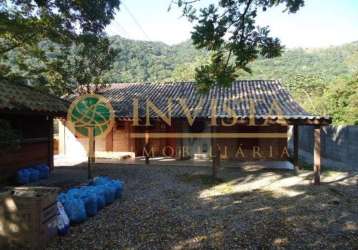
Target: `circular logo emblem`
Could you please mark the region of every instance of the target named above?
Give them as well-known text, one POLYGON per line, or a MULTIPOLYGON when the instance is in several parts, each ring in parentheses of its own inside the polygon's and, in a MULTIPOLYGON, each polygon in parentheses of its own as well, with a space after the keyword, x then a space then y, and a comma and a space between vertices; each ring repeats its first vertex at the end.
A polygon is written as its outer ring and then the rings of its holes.
POLYGON ((113 126, 114 122, 114 113, 113 108, 110 103, 105 97, 98 95, 90 94, 81 96, 72 102, 68 111, 67 117, 71 130, 77 135, 85 137, 88 137, 90 128, 93 128, 93 132, 95 137, 102 136, 106 136, 111 130, 113 126))

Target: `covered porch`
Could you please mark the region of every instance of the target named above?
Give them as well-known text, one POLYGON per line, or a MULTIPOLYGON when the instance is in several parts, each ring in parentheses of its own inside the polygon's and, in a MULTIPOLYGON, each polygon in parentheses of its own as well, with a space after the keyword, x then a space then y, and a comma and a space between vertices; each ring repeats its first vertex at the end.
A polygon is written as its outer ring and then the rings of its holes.
MULTIPOLYGON (((219 171, 223 168, 239 167, 244 168, 248 166, 254 169, 283 169, 299 171, 302 167, 299 161, 299 126, 314 126, 314 132, 313 145, 314 143, 313 182, 316 186, 320 184, 321 163, 321 136, 322 126, 331 124, 330 118, 309 116, 311 117, 306 117, 284 118, 272 117, 257 119, 255 125, 256 128, 268 121, 267 131, 255 131, 252 133, 243 133, 231 131, 231 133, 223 132, 222 127, 211 127, 210 132, 202 137, 210 139, 210 152, 209 157, 201 159, 194 156, 194 158, 187 158, 183 155, 185 144, 185 137, 181 136, 177 133, 177 153, 175 157, 161 156, 163 157, 150 157, 149 153, 143 154, 143 156, 121 161, 125 164, 146 164, 184 166, 211 166, 212 170, 212 176, 216 177, 219 171), (270 146, 271 160, 267 157, 257 161, 251 158, 247 160, 243 159, 240 160, 223 157, 223 149, 222 145, 229 144, 236 138, 255 138, 258 144, 253 146, 253 150, 252 154, 255 155, 255 147, 259 148, 262 145, 266 145, 268 139, 276 139, 271 142, 277 143, 274 147, 270 146), (289 153, 287 147, 288 134, 287 136, 289 126, 290 128, 291 138, 293 142, 293 150, 289 153), (283 147, 283 152, 287 149, 287 157, 278 158, 277 156, 282 151, 280 147, 283 147), (273 148, 276 152, 276 157, 272 157, 273 148), (282 128, 277 130, 277 126, 282 128), (282 143, 283 139, 287 141, 282 143)), ((145 133, 145 148, 151 144, 151 133, 145 133)), ((249 128, 250 119, 241 119, 241 125, 245 128, 249 128)), ((182 126, 181 133, 186 133, 182 126)), ((170 138, 170 134, 166 133, 165 136, 170 138)), ((144 152, 150 152, 145 149, 144 152)), ((249 142, 244 140, 245 143, 249 142)))

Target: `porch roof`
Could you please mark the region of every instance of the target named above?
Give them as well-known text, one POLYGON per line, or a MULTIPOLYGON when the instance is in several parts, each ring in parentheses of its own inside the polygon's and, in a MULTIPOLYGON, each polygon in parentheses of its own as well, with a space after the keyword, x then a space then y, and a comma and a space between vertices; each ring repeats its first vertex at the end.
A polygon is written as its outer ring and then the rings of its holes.
MULTIPOLYGON (((117 118, 122 119, 129 119, 133 118, 133 99, 139 100, 139 117, 146 117, 146 100, 150 101, 163 112, 167 114, 170 109, 172 118, 186 118, 186 114, 183 109, 183 101, 191 113, 195 112, 197 118, 211 118, 213 113, 219 118, 226 118, 230 117, 227 107, 229 107, 239 119, 249 119, 253 114, 256 120, 276 120, 280 117, 292 124, 330 124, 331 118, 327 116, 321 116, 308 113, 297 103, 279 81, 275 80, 242 80, 233 82, 230 87, 214 86, 209 92, 204 94, 197 91, 194 82, 159 83, 122 83, 112 84, 99 92, 111 101, 117 118), (213 112, 213 107, 216 107, 216 112, 213 112), (172 106, 168 105, 169 100, 172 106)), ((158 118, 158 114, 149 109, 151 118, 158 118)))
POLYGON ((0 112, 7 112, 28 113, 26 114, 35 113, 42 113, 56 115, 63 115, 67 113, 68 103, 64 100, 46 93, 41 92, 30 87, 16 83, 10 83, 6 81, 0 81, 0 112))

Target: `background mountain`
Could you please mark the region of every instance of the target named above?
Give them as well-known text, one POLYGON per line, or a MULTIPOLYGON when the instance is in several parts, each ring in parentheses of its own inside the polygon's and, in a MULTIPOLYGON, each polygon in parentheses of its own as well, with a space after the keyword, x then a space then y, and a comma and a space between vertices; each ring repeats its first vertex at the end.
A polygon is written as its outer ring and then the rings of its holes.
MULTIPOLYGON (((178 76, 185 71, 186 75, 181 78, 181 80, 192 80, 195 66, 208 59, 208 52, 196 50, 189 40, 185 42, 172 46, 167 45, 161 42, 152 42, 131 40, 122 38, 118 36, 111 37, 112 42, 112 46, 121 50, 109 78, 113 82, 132 82, 134 81, 155 82, 175 80, 179 80, 178 76)), ((240 78, 247 79, 280 79, 285 82, 295 76, 307 75, 311 76, 315 75, 320 76, 329 81, 341 76, 347 76, 358 70, 358 42, 354 42, 340 46, 318 49, 305 49, 301 48, 293 49, 287 49, 281 57, 270 59, 266 59, 260 58, 250 65, 253 71, 252 75, 243 73, 240 78)))
POLYGON ((200 58, 207 55, 205 52, 196 50, 189 41, 177 45, 171 46, 167 45, 161 42, 154 42, 131 40, 122 38, 118 36, 111 37, 112 47, 120 50, 119 56, 118 56, 113 69, 109 75, 110 82, 149 82, 147 81, 153 82, 166 81, 171 79, 176 68, 184 64, 190 63, 197 58, 200 58))

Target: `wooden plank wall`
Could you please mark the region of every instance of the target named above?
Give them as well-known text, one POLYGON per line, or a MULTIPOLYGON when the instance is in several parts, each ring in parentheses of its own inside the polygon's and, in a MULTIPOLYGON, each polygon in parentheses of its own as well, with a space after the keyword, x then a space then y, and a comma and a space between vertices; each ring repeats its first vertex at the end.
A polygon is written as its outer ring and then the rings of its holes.
POLYGON ((31 166, 37 164, 49 164, 49 162, 52 158, 50 154, 53 154, 53 149, 50 144, 53 135, 49 138, 50 127, 51 118, 44 115, 22 115, 16 114, 12 115, 8 114, 0 114, 0 118, 9 121, 13 129, 17 129, 22 138, 22 142, 16 150, 4 152, 0 155, 0 167, 1 177, 4 178, 15 175, 16 171, 21 168, 31 166))
MULTIPOLYGON (((169 155, 175 157, 176 155, 176 138, 164 138, 158 139, 149 138, 149 147, 148 152, 149 150, 152 157, 152 152, 155 156, 167 156, 169 155), (164 155, 163 154, 164 151, 164 155)), ((181 132, 176 130, 177 124, 173 122, 172 126, 167 126, 164 122, 158 121, 152 121, 152 126, 147 128, 143 127, 135 127, 135 132, 144 134, 147 130, 148 133, 162 133, 169 132, 176 133, 181 132)), ((145 145, 145 140, 142 138, 137 138, 134 143, 135 145, 135 151, 137 156, 143 156, 143 152, 145 145)))
POLYGON ((114 136, 110 137, 107 136, 107 140, 111 140, 113 137, 113 151, 116 152, 133 152, 134 150, 134 139, 130 137, 130 134, 132 130, 132 123, 128 121, 117 121, 114 126, 113 129, 113 135, 114 136))
MULTIPOLYGON (((285 138, 244 138, 222 139, 217 139, 217 144, 219 145, 221 153, 221 159, 240 160, 287 160, 288 156, 285 152, 285 148, 287 151, 287 137, 285 138), (240 147, 242 153, 240 152, 238 153, 240 147)), ((271 134, 276 133, 287 133, 288 127, 286 126, 248 126, 236 125, 238 126, 226 127, 218 127, 217 132, 232 133, 252 133, 255 137, 255 134, 263 133, 267 133, 271 134)))
POLYGON ((17 169, 24 167, 43 163, 47 164, 48 156, 48 142, 38 142, 36 143, 22 144, 19 149, 14 152, 8 153, 1 156, 0 167, 1 171, 1 175, 5 174, 6 175, 16 172, 17 169))
MULTIPOLYGON (((220 148, 221 154, 221 159, 240 160, 287 160, 288 156, 285 152, 287 149, 287 138, 274 138, 268 139, 264 138, 232 138, 230 139, 217 139, 216 141, 220 148), (240 146, 240 152, 238 152, 240 146)), ((117 121, 113 128, 112 132, 107 135, 106 138, 96 138, 96 151, 119 152, 135 152, 137 156, 142 156, 145 143, 143 138, 137 139, 130 138, 130 132, 143 133, 147 132, 151 133, 180 132, 179 127, 183 121, 179 122, 174 122, 170 128, 160 121, 152 122, 152 127, 133 127, 131 121, 117 121)), ((288 126, 253 126, 237 125, 230 127, 217 127, 217 133, 251 133, 254 135, 260 133, 287 133, 288 126)), ((154 156, 163 156, 163 149, 166 150, 166 154, 170 153, 168 146, 172 147, 176 152, 176 142, 178 139, 172 138, 170 139, 165 138, 161 139, 149 139, 149 148, 153 150, 154 156)), ((86 143, 82 144, 86 147, 86 143)))

